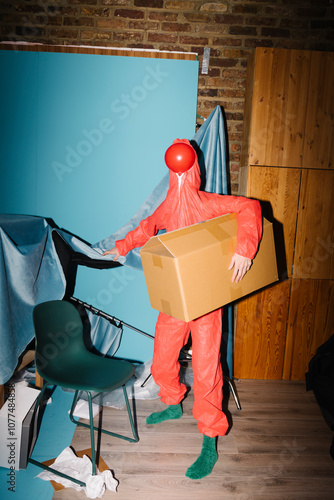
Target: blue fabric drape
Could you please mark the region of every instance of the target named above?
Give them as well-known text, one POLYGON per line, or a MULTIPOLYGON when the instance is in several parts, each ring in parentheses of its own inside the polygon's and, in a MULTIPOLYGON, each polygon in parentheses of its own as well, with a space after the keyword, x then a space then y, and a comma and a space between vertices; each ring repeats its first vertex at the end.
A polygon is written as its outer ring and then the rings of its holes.
POLYGON ((19 357, 34 337, 32 318, 32 310, 35 304, 52 299, 59 299, 63 297, 66 285, 60 263, 55 256, 55 251, 51 236, 51 228, 45 219, 25 216, 0 215, 0 361, 0 384, 5 383, 12 375, 19 357))
MULTIPOLYGON (((53 229, 44 218, 15 215, 0 215, 0 340, 1 344, 0 357, 0 384, 4 383, 12 376, 19 357, 34 336, 32 321, 32 309, 38 303, 48 300, 63 298, 66 287, 66 281, 51 235, 56 230, 73 250, 94 259, 110 261, 112 256, 101 257, 102 252, 113 247, 116 240, 122 238, 144 218, 151 214, 163 202, 168 190, 168 172, 148 198, 138 210, 129 222, 112 235, 93 245, 88 244, 64 230, 53 229)), ((200 128, 191 141, 198 154, 202 177, 202 190, 228 195, 227 143, 222 109, 218 105, 200 128)), ((93 321, 92 334, 93 345, 103 353, 109 355, 117 350, 117 334, 113 341, 114 333, 96 318, 89 318, 93 321)), ((232 375, 232 307, 228 306, 225 311, 228 315, 228 343, 227 362, 232 375)), ((125 265, 142 269, 138 248, 119 260, 125 265)))
POLYGON ((229 194, 229 183, 227 163, 227 144, 224 120, 221 109, 218 105, 197 132, 192 141, 197 145, 197 151, 202 178, 202 189, 206 191, 221 194, 229 194))
MULTIPOLYGON (((63 298, 66 287, 66 282, 62 267, 56 252, 52 238, 52 229, 46 219, 21 215, 14 215, 0 214, 0 371, 0 384, 4 383, 12 376, 20 356, 34 337, 32 318, 33 307, 40 302, 63 298)), ((122 329, 111 324, 106 320, 95 315, 88 311, 88 316, 91 326, 91 341, 96 350, 105 355, 111 356, 117 351, 121 339, 122 329)), ((89 252, 87 246, 79 240, 73 237, 72 246, 74 250, 89 252)), ((58 230, 63 235, 64 231, 58 230)))
POLYGON ((122 328, 112 324, 108 321, 102 317, 92 313, 91 311, 87 311, 88 318, 90 323, 90 329, 91 327, 90 336, 93 347, 100 353, 110 357, 114 355, 118 349, 121 341, 122 332, 122 328))

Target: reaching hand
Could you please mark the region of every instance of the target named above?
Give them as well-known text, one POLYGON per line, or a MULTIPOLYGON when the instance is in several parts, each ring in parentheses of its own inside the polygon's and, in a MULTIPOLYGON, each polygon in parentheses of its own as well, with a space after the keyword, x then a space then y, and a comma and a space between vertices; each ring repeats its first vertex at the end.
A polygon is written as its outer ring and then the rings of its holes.
POLYGON ((238 283, 245 276, 246 272, 250 269, 252 261, 248 258, 235 253, 232 258, 230 263, 229 270, 231 270, 234 266, 234 270, 232 278, 232 282, 238 283))
POLYGON ((110 254, 116 256, 113 259, 113 261, 119 260, 118 259, 120 255, 117 248, 115 247, 110 250, 106 251, 102 254, 103 256, 106 255, 110 254))

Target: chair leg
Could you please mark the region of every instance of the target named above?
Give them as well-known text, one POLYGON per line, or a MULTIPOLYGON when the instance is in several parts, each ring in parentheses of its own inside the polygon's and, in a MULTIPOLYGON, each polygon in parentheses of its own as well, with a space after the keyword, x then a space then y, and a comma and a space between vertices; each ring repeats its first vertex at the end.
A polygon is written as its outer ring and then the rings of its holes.
MULTIPOLYGON (((139 438, 135 429, 134 423, 128 398, 125 386, 123 386, 123 391, 127 409, 129 419, 133 436, 133 438, 114 433, 105 429, 92 426, 94 430, 99 431, 105 434, 125 440, 129 442, 138 442, 139 438)), ((75 404, 78 398, 77 391, 76 391, 73 402, 70 414, 70 418, 72 422, 76 424, 90 429, 91 425, 77 420, 73 417, 73 413, 75 406, 75 404)), ((95 398, 98 394, 94 396, 95 398)))
POLYGON ((129 419, 131 426, 132 431, 134 438, 131 442, 138 442, 139 440, 139 438, 136 432, 134 425, 133 419, 129 402, 125 385, 123 385, 123 391, 126 404, 128 413, 129 419))
POLYGON ((91 445, 92 465, 92 475, 96 475, 96 469, 95 452, 94 431, 93 414, 91 393, 88 391, 86 391, 88 398, 89 411, 90 423, 90 429, 91 445))
MULTIPOLYGON (((89 425, 74 419, 73 414, 79 395, 79 390, 75 391, 70 412, 70 418, 73 423, 90 429, 92 460, 92 475, 96 475, 95 443, 94 436, 94 430, 100 431, 106 434, 132 442, 136 442, 140 441, 136 432, 125 386, 124 384, 123 391, 125 400, 132 432, 134 437, 132 438, 111 432, 104 429, 99 429, 98 427, 94 427, 93 421, 92 397, 90 391, 84 391, 87 393, 89 410, 89 417, 90 423, 89 425)), ((54 469, 29 457, 28 462, 45 470, 47 470, 61 477, 69 480, 83 487, 86 487, 86 483, 54 469)), ((47 387, 55 384, 47 383, 42 388, 40 393, 37 399, 33 414, 32 420, 34 420, 37 409, 41 402, 44 393, 47 387)))
POLYGON ((41 402, 45 391, 47 387, 52 386, 55 384, 47 383, 41 388, 41 389, 40 393, 36 401, 36 402, 33 413, 32 417, 32 421, 34 420, 35 416, 36 413, 41 402))
POLYGON ((43 470, 47 470, 52 473, 56 475, 69 480, 83 487, 86 487, 86 483, 66 474, 65 474, 46 465, 33 459, 29 458, 28 461, 34 465, 39 467, 43 469, 43 470))
POLYGON ((76 405, 79 398, 79 390, 76 390, 73 399, 70 412, 70 420, 77 425, 88 426, 90 429, 91 449, 92 461, 92 475, 96 475, 96 467, 95 450, 94 427, 93 422, 93 418, 92 399, 90 391, 83 391, 87 393, 89 412, 89 426, 78 421, 74 419, 73 414, 76 405))
POLYGON ((73 413, 76 406, 77 402, 79 398, 79 390, 76 390, 74 394, 74 395, 70 411, 69 415, 72 422, 77 425, 78 422, 73 418, 73 413))
MULTIPOLYGON (((43 470, 47 470, 63 478, 67 479, 76 483, 83 487, 86 487, 86 483, 54 469, 51 467, 47 466, 41 462, 35 460, 30 457, 29 456, 28 461, 28 462, 33 464, 34 465, 43 469, 43 470)), ((48 386, 54 386, 54 384, 50 383, 46 383, 42 388, 36 402, 32 417, 32 422, 34 422, 35 416, 38 408, 40 404, 45 391, 48 386)))

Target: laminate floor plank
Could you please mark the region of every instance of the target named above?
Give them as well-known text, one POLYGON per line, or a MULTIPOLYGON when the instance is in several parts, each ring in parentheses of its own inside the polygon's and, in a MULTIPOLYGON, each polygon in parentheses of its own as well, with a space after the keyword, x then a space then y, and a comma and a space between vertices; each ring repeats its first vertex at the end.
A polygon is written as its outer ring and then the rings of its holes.
MULTIPOLYGON (((235 382, 243 410, 238 411, 231 397, 228 402, 228 415, 232 425, 228 434, 218 440, 219 459, 211 475, 201 480, 194 481, 187 478, 185 472, 198 456, 203 441, 192 415, 193 394, 191 390, 183 404, 184 414, 181 419, 153 426, 146 424, 146 417, 153 411, 160 411, 164 406, 157 400, 135 402, 136 417, 140 441, 134 444, 102 434, 100 442, 100 454, 113 472, 119 483, 117 494, 106 491, 102 499, 128 500, 132 498, 140 500, 230 500, 334 500, 334 462, 328 453, 333 435, 324 420, 313 394, 305 391, 305 382, 242 380, 235 382)), ((103 412, 103 425, 112 431, 131 434, 126 411, 106 407, 103 412)), ((89 430, 77 427, 71 444, 76 451, 90 447, 89 430)), ((73 500, 87 498, 84 492, 78 492, 71 488, 55 492, 52 500, 73 500)))

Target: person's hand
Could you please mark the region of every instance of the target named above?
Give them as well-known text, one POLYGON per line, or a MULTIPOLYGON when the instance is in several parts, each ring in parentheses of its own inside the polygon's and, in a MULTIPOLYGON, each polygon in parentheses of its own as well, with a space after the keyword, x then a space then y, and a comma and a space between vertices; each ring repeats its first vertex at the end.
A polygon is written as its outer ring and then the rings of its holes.
POLYGON ((119 260, 118 259, 120 255, 118 249, 115 247, 111 249, 106 251, 102 254, 103 256, 108 255, 114 255, 113 261, 119 260))
POLYGON ((245 276, 246 272, 250 269, 252 261, 248 258, 235 253, 232 258, 230 263, 229 270, 233 269, 234 267, 234 271, 232 277, 232 282, 238 283, 245 276))

